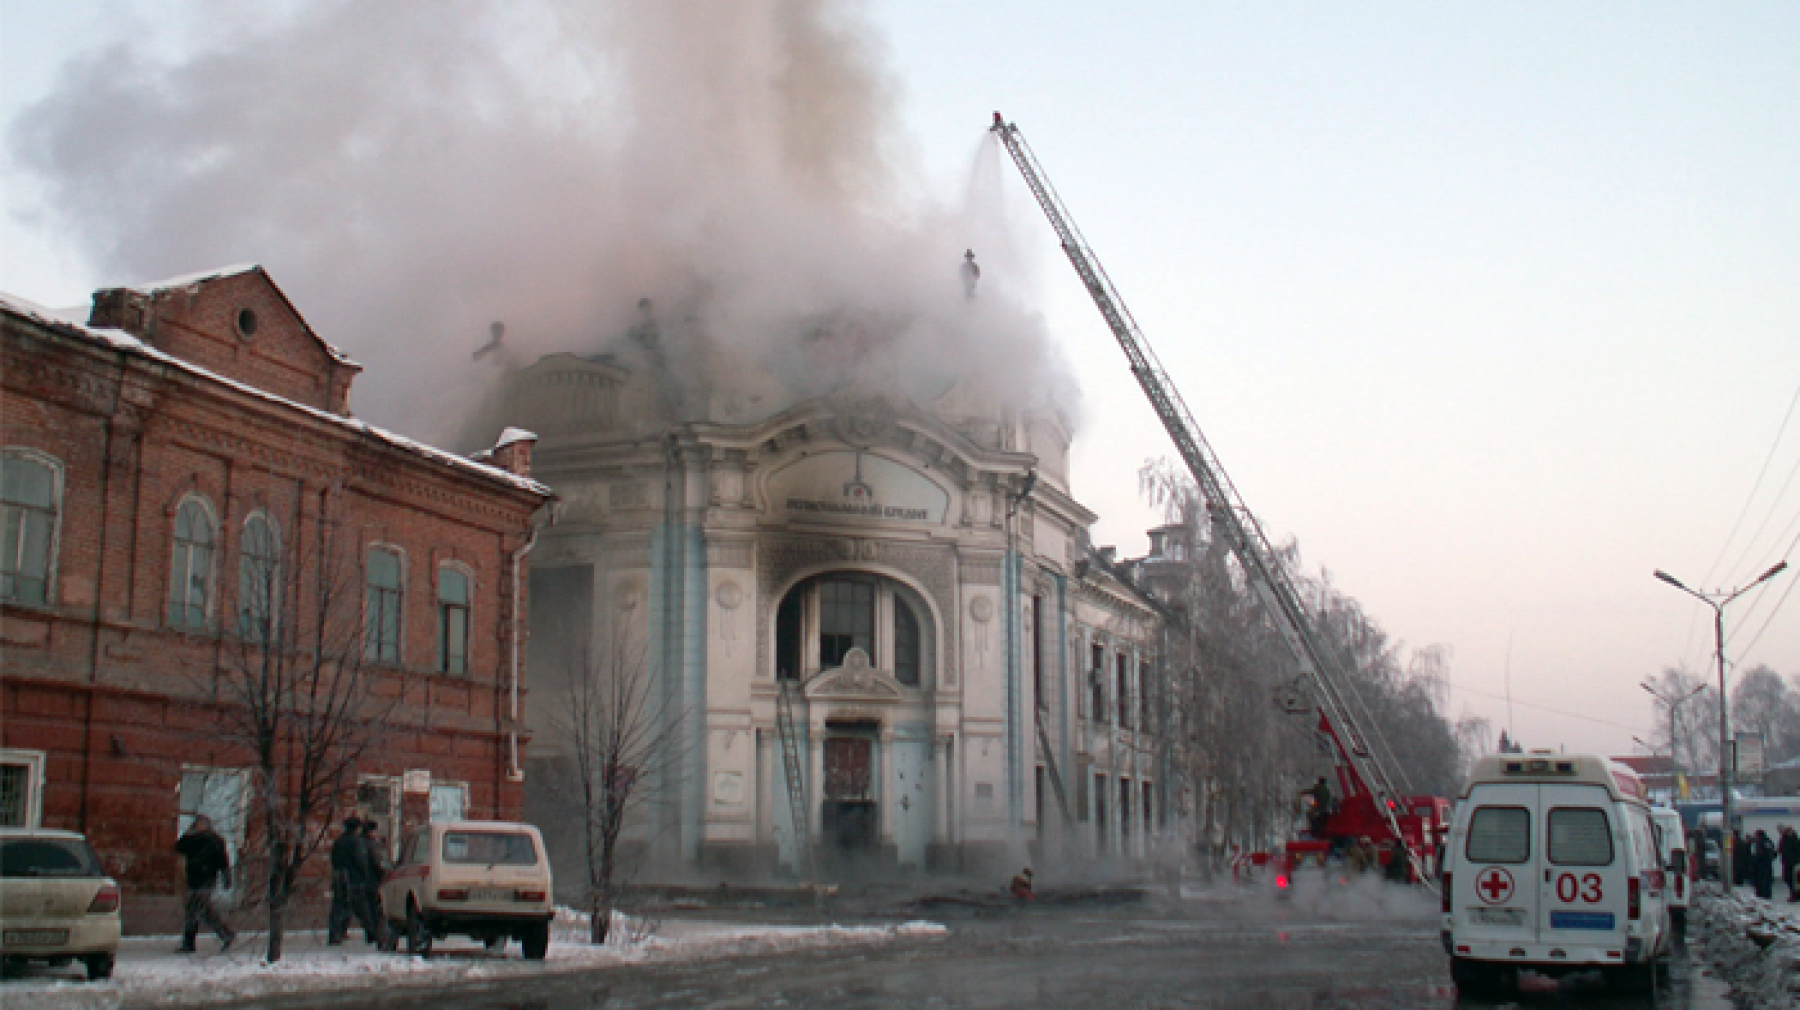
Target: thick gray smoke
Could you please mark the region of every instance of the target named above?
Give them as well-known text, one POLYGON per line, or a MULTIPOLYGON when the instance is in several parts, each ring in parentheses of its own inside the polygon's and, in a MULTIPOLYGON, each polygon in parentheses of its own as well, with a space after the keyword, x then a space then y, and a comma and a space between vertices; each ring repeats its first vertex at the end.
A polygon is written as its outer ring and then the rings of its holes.
POLYGON ((321 334, 368 365, 353 406, 374 422, 442 441, 492 368, 469 360, 495 320, 505 321, 507 358, 517 364, 554 350, 602 351, 638 322, 642 297, 693 339, 671 343, 674 365, 716 387, 761 369, 786 398, 823 393, 848 381, 891 382, 920 399, 967 375, 1015 405, 1072 392, 1036 317, 1026 310, 995 199, 929 200, 900 131, 879 42, 857 4, 807 0, 603 4, 459 0, 429 3, 194 4, 156 25, 135 25, 67 65, 54 95, 19 118, 6 137, 16 157, 50 185, 52 220, 109 279, 132 284, 238 262, 262 262, 321 334), (958 273, 965 247, 975 247, 986 271, 979 297, 967 300, 958 273))

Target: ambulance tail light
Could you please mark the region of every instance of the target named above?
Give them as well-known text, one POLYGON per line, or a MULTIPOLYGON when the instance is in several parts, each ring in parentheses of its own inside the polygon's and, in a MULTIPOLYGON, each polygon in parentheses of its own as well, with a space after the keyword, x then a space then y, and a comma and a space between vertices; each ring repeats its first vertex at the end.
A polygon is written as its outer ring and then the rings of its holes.
POLYGON ((1442 874, 1441 887, 1441 910, 1445 915, 1452 912, 1452 894, 1453 874, 1447 871, 1442 874))
POLYGON ((1641 918, 1641 879, 1635 875, 1628 879, 1628 919, 1635 922, 1641 918))

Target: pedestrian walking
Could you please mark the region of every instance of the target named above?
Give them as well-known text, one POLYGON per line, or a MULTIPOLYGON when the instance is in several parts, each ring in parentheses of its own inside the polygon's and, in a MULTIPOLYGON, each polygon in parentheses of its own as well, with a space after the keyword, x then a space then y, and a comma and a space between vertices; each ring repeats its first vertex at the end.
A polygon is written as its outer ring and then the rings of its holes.
POLYGON ((1766 900, 1772 898, 1774 868, 1776 861, 1776 847, 1764 829, 1757 829, 1750 843, 1750 874, 1752 886, 1757 897, 1766 900))
POLYGON ((176 842, 174 850, 183 857, 186 888, 184 907, 184 928, 178 953, 194 953, 198 931, 203 925, 216 932, 221 942, 221 952, 228 950, 235 939, 235 932, 218 913, 213 900, 215 886, 231 887, 231 871, 229 855, 223 839, 213 831, 210 819, 202 814, 195 817, 189 828, 176 842))
POLYGON ((373 915, 368 902, 368 881, 371 871, 367 849, 361 835, 363 822, 354 815, 344 820, 344 831, 334 843, 330 853, 330 863, 332 871, 332 899, 328 920, 327 945, 338 945, 342 943, 352 917, 362 926, 367 942, 374 943, 378 934, 373 915))
POLYGON ((1783 824, 1779 829, 1780 838, 1777 846, 1782 878, 1786 886, 1789 902, 1800 902, 1800 889, 1797 889, 1795 879, 1796 869, 1800 867, 1800 835, 1792 826, 1783 824))

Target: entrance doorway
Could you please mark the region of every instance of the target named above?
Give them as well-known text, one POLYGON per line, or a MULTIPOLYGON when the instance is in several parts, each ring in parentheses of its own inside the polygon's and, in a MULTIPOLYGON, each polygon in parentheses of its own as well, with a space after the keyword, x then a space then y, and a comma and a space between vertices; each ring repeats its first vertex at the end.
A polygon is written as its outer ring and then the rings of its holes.
POLYGON ((822 812, 822 835, 827 845, 840 853, 849 854, 873 850, 878 839, 877 807, 873 790, 874 729, 857 727, 846 732, 830 727, 824 745, 825 794, 822 812))

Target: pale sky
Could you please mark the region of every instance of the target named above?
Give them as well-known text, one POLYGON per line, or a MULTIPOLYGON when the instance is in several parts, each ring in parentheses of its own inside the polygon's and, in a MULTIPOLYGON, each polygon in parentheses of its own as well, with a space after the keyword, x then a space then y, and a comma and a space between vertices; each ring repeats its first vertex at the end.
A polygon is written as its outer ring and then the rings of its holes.
MULTIPOLYGON (((1245 499, 1274 539, 1298 538, 1309 574, 1322 567, 1396 639, 1452 648, 1449 716, 1483 715, 1528 745, 1632 754, 1664 716, 1637 682, 1675 664, 1710 673, 1710 610, 1651 577, 1661 567, 1699 589, 1743 585, 1783 557, 1797 566, 1728 610, 1730 661, 1800 676, 1800 669, 1800 144, 1800 7, 1788 4, 1513 3, 1501 5, 938 2, 883 0, 869 6, 906 133, 892 144, 947 195, 970 188, 972 173, 998 173, 1049 329, 1077 370, 1084 394, 1073 481, 1076 495, 1103 515, 1094 538, 1136 555, 1158 517, 1137 496, 1136 468, 1171 451, 1109 334, 1011 166, 982 150, 993 111, 1017 123, 1157 351, 1245 499)), ((45 93, 63 60, 121 32, 179 55, 180 32, 142 33, 109 4, 0 1, 0 130, 45 93)), ((103 276, 66 241, 30 223, 43 194, 7 147, 0 201, 0 290, 51 305, 83 304, 94 287, 152 278, 103 276)), ((166 276, 206 266, 172 262, 166 276)))

